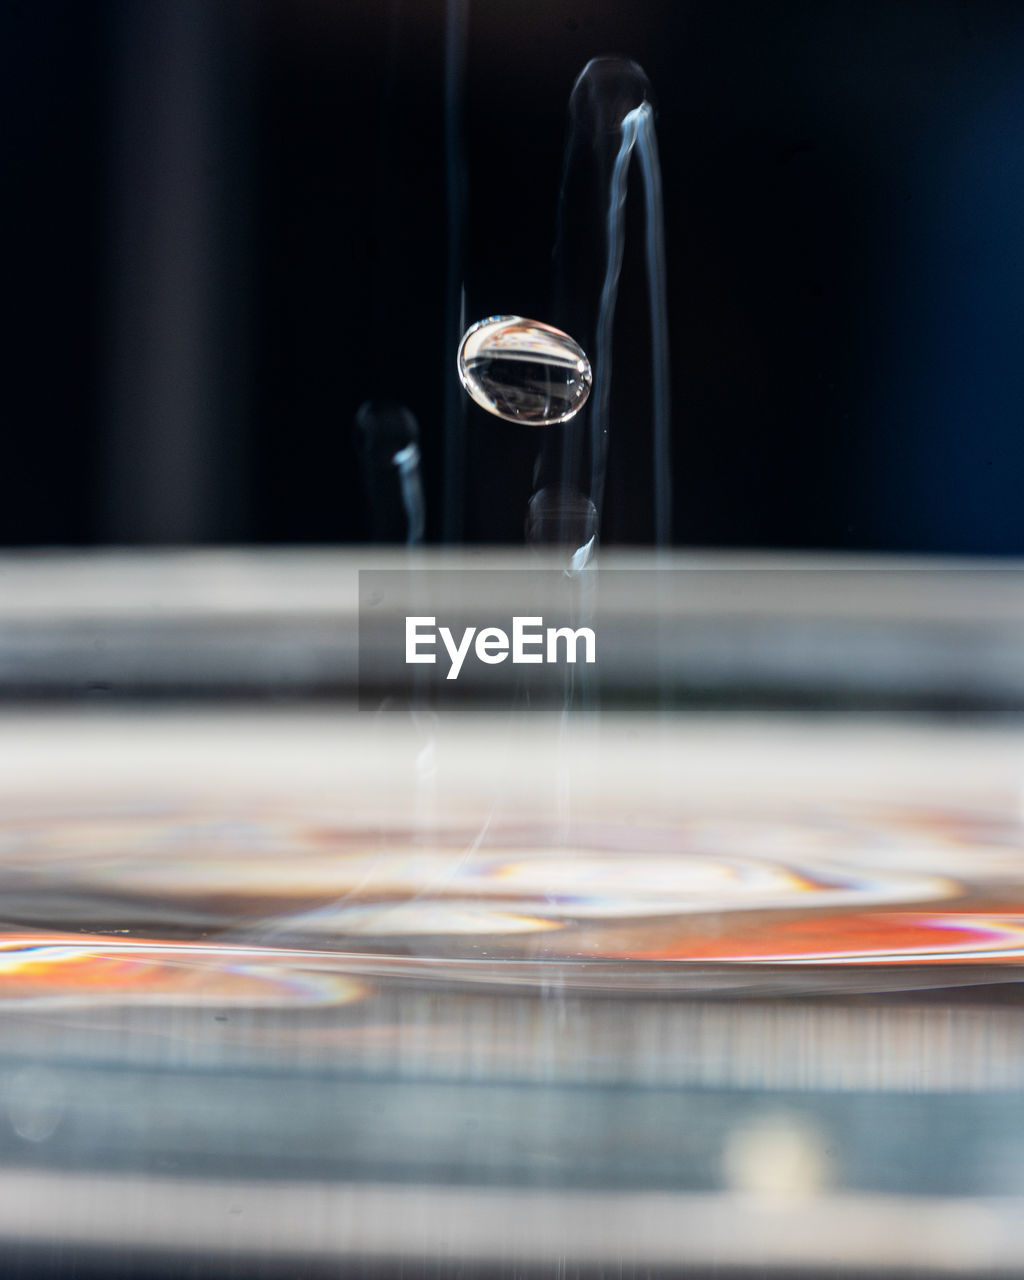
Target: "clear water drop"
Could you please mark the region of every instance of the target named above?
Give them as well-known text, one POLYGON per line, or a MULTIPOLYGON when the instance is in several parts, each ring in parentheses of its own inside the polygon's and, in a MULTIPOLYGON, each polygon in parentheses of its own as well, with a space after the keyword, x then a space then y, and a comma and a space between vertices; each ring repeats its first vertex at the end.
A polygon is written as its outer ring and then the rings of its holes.
POLYGON ((526 523, 526 541, 534 547, 567 549, 571 551, 570 569, 583 568, 590 561, 596 542, 599 522, 595 506, 586 496, 568 486, 557 484, 543 488, 534 494, 528 505, 526 523))
POLYGON ((463 385, 475 403, 502 419, 531 425, 547 425, 569 421, 586 403, 592 384, 591 365, 584 351, 569 335, 549 325, 517 316, 496 316, 480 321, 467 329, 458 352, 458 372, 463 385))

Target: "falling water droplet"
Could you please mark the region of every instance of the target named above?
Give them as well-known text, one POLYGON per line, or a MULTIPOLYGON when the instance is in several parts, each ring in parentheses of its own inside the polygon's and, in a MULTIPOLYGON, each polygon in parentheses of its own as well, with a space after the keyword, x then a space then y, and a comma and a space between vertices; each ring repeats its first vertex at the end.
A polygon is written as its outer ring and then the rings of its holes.
POLYGON ((590 363, 584 351, 572 338, 554 327, 518 316, 499 316, 480 321, 468 329, 459 348, 458 365, 459 377, 472 399, 483 408, 506 420, 532 425, 547 425, 568 421, 584 406, 593 380, 590 363))

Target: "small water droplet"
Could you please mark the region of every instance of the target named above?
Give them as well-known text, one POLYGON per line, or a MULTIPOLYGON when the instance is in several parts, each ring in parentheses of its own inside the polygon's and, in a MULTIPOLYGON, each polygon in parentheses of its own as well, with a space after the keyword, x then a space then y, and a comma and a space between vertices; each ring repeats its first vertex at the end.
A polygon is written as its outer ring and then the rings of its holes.
POLYGON ((463 385, 475 403, 502 419, 532 425, 547 425, 568 421, 583 407, 590 393, 592 374, 590 363, 582 348, 568 335, 550 325, 516 316, 497 316, 475 323, 465 334, 459 347, 458 370, 463 385))
POLYGON ((526 522, 526 539, 528 544, 539 547, 569 548, 572 552, 570 567, 575 569, 584 567, 591 557, 598 533, 598 518, 595 506, 587 497, 569 486, 555 484, 542 489, 533 495, 528 506, 526 522))

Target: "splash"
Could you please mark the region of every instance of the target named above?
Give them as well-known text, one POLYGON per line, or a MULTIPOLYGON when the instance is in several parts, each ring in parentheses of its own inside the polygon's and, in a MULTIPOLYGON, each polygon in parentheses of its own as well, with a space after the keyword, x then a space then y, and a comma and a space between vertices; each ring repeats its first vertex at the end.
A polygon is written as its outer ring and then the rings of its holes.
MULTIPOLYGON (((569 104, 570 126, 560 200, 556 268, 556 309, 572 313, 584 328, 567 325, 568 331, 593 334, 595 355, 587 450, 576 419, 590 395, 592 373, 582 345, 559 328, 514 316, 495 316, 472 325, 462 336, 457 361, 462 384, 476 402, 499 418, 551 428, 541 448, 535 475, 535 493, 563 491, 578 494, 595 512, 594 546, 601 520, 607 476, 610 433, 613 335, 626 240, 625 214, 630 166, 634 155, 638 158, 644 198, 644 231, 652 375, 651 403, 653 443, 652 494, 655 544, 663 547, 672 541, 670 384, 662 186, 649 82, 637 64, 621 58, 597 58, 588 63, 574 85, 569 104), (594 252, 581 248, 567 228, 579 204, 591 219, 592 201, 580 199, 569 178, 581 165, 596 172, 600 204, 605 210, 600 269, 594 252), (570 280, 569 258, 584 261, 583 280, 570 280), (591 304, 592 281, 601 278, 600 296, 591 304), (583 460, 589 451, 589 471, 583 460)), ((448 441, 455 439, 456 431, 449 425, 448 441)), ((586 233, 577 239, 585 246, 590 238, 586 233)))
POLYGON ((655 544, 667 546, 672 537, 671 418, 665 247, 661 177, 650 85, 643 70, 633 61, 611 57, 591 60, 576 81, 571 96, 556 248, 556 316, 588 343, 593 335, 594 389, 589 413, 589 449, 576 429, 548 445, 539 465, 542 483, 559 482, 586 492, 601 518, 606 487, 610 435, 613 335, 626 240, 626 206, 631 161, 637 157, 643 190, 645 251, 652 374, 651 408, 653 441, 652 492, 655 544), (602 252, 597 252, 587 227, 594 191, 605 211, 602 252), (594 281, 600 279, 600 293, 593 298, 594 281), (583 462, 589 451, 589 469, 583 462))

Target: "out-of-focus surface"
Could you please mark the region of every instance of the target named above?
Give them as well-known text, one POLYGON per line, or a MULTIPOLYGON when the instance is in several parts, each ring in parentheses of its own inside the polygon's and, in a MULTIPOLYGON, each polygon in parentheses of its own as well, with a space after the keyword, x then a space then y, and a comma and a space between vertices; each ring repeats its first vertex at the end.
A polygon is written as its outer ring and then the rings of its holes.
MULTIPOLYGON (((1024 958, 1024 727, 1017 706, 1018 571, 710 558, 648 600, 639 574, 613 576, 599 633, 622 659, 608 671, 613 710, 579 698, 541 711, 511 690, 505 703, 439 709, 428 699, 355 707, 356 560, 338 555, 221 553, 181 557, 9 558, 1 564, 0 655, 10 676, 0 717, 0 1262, 17 1280, 86 1275, 241 1277, 695 1274, 1007 1275, 1024 1267, 1024 1027, 1019 976, 1024 958), (644 630, 669 679, 631 707, 627 657, 644 630), (732 645, 715 698, 697 697, 717 648, 732 645), (915 712, 881 711, 915 675, 923 668, 915 712), (810 671, 794 708, 792 672, 823 644, 836 646, 810 671), (334 684, 308 664, 319 643, 334 684)), ((490 571, 499 598, 522 561, 462 553, 456 564, 490 571)), ((400 557, 374 555, 361 568, 394 568, 400 557)))
MULTIPOLYGON (((260 984, 260 955, 269 964, 266 999, 275 1001, 275 958, 332 971, 331 954, 363 966, 417 973, 452 966, 444 978, 684 991, 724 985, 770 989, 937 985, 985 980, 977 964, 1014 965, 1021 959, 1024 906, 1019 857, 1024 740, 1016 726, 964 728, 740 716, 614 716, 583 726, 539 714, 374 715, 338 711, 165 711, 10 716, 2 731, 3 870, 7 994, 89 991, 124 959, 129 986, 148 972, 147 997, 217 968, 216 944, 225 943, 255 990, 260 984), (163 944, 189 943, 177 956, 163 944), (77 941, 73 932, 108 936, 77 941)), ((224 982, 246 992, 231 961, 224 982)))
POLYGON ((426 723, 336 709, 223 710, 8 711, 0 728, 2 946, 0 1239, 15 1274, 73 1257, 82 1266, 312 1277, 331 1265, 456 1275, 462 1267, 543 1275, 560 1260, 585 1272, 734 1268, 977 1275, 1014 1272, 1023 1262, 1024 1033, 1016 971, 1024 906, 1019 870, 1024 734, 1018 727, 746 716, 605 716, 597 726, 568 729, 555 718, 469 714, 426 723))
MULTIPOLYGON (((649 698, 654 677, 674 705, 793 705, 1001 711, 1024 709, 1024 570, 1022 562, 713 551, 650 554, 613 549, 600 555, 601 585, 587 600, 600 622, 601 688, 614 698, 649 698)), ((394 626, 401 597, 384 602, 382 618, 359 617, 359 572, 448 573, 459 612, 503 604, 529 573, 560 566, 556 553, 458 548, 429 551, 211 548, 172 552, 9 553, 0 557, 0 698, 63 697, 97 703, 131 697, 354 697, 359 680, 359 627, 394 626)), ((516 674, 506 666, 508 694, 516 674)))

